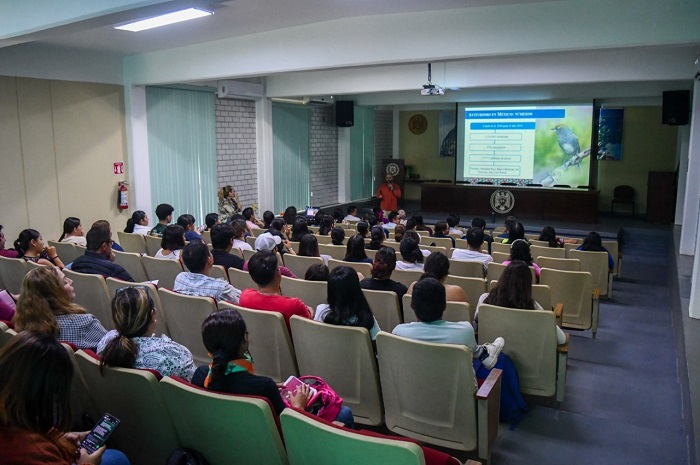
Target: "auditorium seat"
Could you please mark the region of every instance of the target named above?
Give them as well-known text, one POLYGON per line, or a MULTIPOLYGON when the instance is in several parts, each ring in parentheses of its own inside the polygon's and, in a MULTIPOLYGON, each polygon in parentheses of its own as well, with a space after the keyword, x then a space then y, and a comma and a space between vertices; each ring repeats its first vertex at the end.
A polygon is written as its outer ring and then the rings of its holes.
POLYGON ((593 287, 600 289, 600 296, 607 299, 612 297, 612 287, 613 277, 609 267, 609 254, 606 252, 598 252, 573 250, 569 252, 569 258, 581 260, 581 271, 586 271, 591 273, 593 280, 593 287))
POLYGON ((289 254, 285 254, 283 258, 285 266, 301 279, 305 276, 306 272, 310 266, 317 264, 324 264, 323 258, 319 257, 300 256, 289 254))
POLYGON ((323 281, 307 281, 303 279, 296 279, 283 276, 280 285, 282 295, 292 297, 298 298, 311 308, 315 310, 318 305, 326 302, 327 298, 327 282, 323 281))
POLYGON ((365 278, 371 276, 372 264, 367 263, 351 262, 341 261, 343 260, 328 259, 328 266, 331 271, 336 268, 340 266, 347 266, 362 274, 365 278))
POLYGON ((377 337, 379 369, 387 428, 392 432, 434 445, 465 451, 477 451, 480 458, 490 462, 492 447, 498 432, 501 383, 501 370, 493 369, 478 392, 472 364, 472 353, 466 346, 428 343, 403 338, 381 331, 377 337))
POLYGON ((242 291, 249 288, 252 289, 257 289, 257 285, 252 279, 247 271, 240 270, 236 268, 230 267, 228 270, 228 275, 230 283, 237 289, 242 291))
POLYGON ((586 330, 591 329, 593 338, 596 338, 599 316, 599 289, 594 288, 591 274, 587 272, 566 271, 543 268, 540 277, 540 283, 550 287, 552 295, 552 301, 563 305, 562 327, 577 330, 586 330))
POLYGON ((362 291, 379 326, 383 331, 391 332, 397 325, 402 323, 402 316, 401 307, 396 293, 392 291, 387 291, 363 289, 362 291))
POLYGON ((450 274, 445 278, 445 284, 457 285, 462 288, 467 296, 467 300, 471 307, 475 308, 481 295, 486 292, 486 281, 482 278, 477 278, 457 276, 450 274))
POLYGON ((24 277, 29 270, 27 263, 24 259, 18 258, 8 258, 0 256, 0 276, 7 291, 13 294, 19 294, 24 277))
POLYGON ((229 278, 225 267, 221 265, 213 265, 209 272, 209 276, 213 278, 220 279, 225 280, 223 281, 229 282, 229 278))
POLYGON ((539 257, 545 256, 546 257, 560 258, 562 259, 566 258, 566 253, 564 248, 533 245, 531 245, 530 249, 531 255, 534 261, 537 262, 539 257))
POLYGON ((141 234, 128 233, 120 231, 117 232, 118 237, 119 245, 123 248, 125 252, 141 254, 147 254, 148 252, 145 236, 141 234))
POLYGON ((158 286, 162 288, 173 288, 175 279, 179 273, 184 271, 183 270, 181 263, 177 260, 155 258, 151 256, 142 256, 142 262, 149 280, 153 281, 157 281, 158 286))
POLYGON ((262 397, 237 395, 218 393, 197 387, 179 378, 164 377, 158 384, 166 406, 172 417, 174 426, 181 440, 182 447, 192 448, 202 454, 210 465, 228 465, 233 463, 241 465, 288 465, 287 456, 274 414, 268 400, 262 397))
POLYGON ((614 188, 613 194, 613 198, 611 202, 611 214, 614 214, 614 210, 615 204, 631 205, 632 209, 632 217, 635 213, 635 191, 633 187, 628 185, 619 185, 614 188))
POLYGON ((337 260, 341 260, 345 257, 346 251, 346 246, 338 246, 330 244, 319 244, 319 250, 320 254, 328 255, 332 257, 333 259, 337 260))
MULTIPOLYGON (((443 314, 442 319, 446 321, 460 322, 461 321, 473 322, 475 307, 471 307, 467 302, 446 301, 446 307, 443 314)), ((418 321, 414 311, 411 306, 412 294, 404 294, 402 303, 403 311, 403 317, 404 323, 408 323, 418 321)))
POLYGON ((148 235, 144 235, 143 237, 145 241, 147 250, 148 256, 154 257, 160 248, 161 248, 162 238, 148 235))
POLYGON ((403 284, 408 288, 414 282, 419 280, 423 273, 423 271, 417 270, 403 270, 395 269, 391 275, 391 279, 395 281, 403 284))
POLYGON ((75 259, 84 254, 84 249, 82 248, 78 249, 73 243, 65 242, 61 242, 49 240, 48 245, 56 248, 56 252, 64 264, 72 263, 75 259))
POLYGON ((113 251, 114 255, 114 262, 122 266, 136 282, 144 282, 149 280, 145 269, 143 263, 141 255, 136 253, 113 251))
POLYGON ((114 329, 111 308, 111 298, 104 276, 97 274, 91 274, 79 273, 66 269, 63 270, 66 277, 72 280, 75 293, 74 302, 83 307, 97 318, 107 330, 114 329))
POLYGON ((378 426, 383 424, 383 409, 377 364, 368 329, 357 327, 332 325, 303 318, 293 315, 290 320, 293 338, 295 342, 294 347, 300 375, 311 375, 320 377, 331 386, 343 400, 343 404, 351 409, 356 423, 378 426))
POLYGON ((540 256, 537 260, 538 265, 542 268, 548 268, 560 270, 571 271, 581 271, 581 264, 580 260, 576 259, 557 258, 540 256))

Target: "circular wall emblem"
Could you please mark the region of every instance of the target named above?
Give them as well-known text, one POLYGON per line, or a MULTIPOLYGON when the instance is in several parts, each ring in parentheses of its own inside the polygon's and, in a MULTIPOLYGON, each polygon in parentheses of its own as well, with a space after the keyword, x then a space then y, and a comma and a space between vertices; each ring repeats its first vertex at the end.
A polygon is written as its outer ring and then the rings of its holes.
POLYGON ((500 213, 504 214, 510 212, 513 208, 515 204, 515 200, 514 196, 510 191, 506 190, 495 190, 491 196, 490 200, 490 204, 492 208, 496 213, 500 213))
POLYGON ((419 135, 425 132, 428 124, 427 119, 423 114, 417 114, 412 116, 409 120, 408 125, 410 131, 415 135, 419 135))
POLYGON ((390 163, 386 165, 386 173, 391 175, 395 177, 399 174, 400 169, 398 165, 395 163, 390 163))

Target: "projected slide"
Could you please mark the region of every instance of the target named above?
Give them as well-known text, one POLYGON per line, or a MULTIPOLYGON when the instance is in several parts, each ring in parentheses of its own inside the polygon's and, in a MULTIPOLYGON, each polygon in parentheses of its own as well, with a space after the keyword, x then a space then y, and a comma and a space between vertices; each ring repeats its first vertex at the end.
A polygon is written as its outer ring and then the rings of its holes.
POLYGON ((589 151, 591 143, 592 115, 592 105, 565 105, 561 106, 534 106, 461 108, 463 135, 459 141, 456 177, 457 182, 474 182, 487 181, 496 184, 506 182, 524 185, 532 183, 550 186, 557 184, 567 184, 573 187, 588 184, 590 162, 589 151))

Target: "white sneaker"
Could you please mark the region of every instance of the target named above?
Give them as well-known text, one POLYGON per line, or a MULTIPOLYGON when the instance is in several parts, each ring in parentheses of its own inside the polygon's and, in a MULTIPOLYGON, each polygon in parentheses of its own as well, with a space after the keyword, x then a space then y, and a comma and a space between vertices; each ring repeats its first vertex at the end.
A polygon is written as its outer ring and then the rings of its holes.
POLYGON ((498 359, 498 356, 501 352, 505 344, 505 340, 501 337, 497 337, 492 343, 487 343, 482 346, 487 351, 488 355, 481 360, 484 367, 490 370, 494 367, 498 359))

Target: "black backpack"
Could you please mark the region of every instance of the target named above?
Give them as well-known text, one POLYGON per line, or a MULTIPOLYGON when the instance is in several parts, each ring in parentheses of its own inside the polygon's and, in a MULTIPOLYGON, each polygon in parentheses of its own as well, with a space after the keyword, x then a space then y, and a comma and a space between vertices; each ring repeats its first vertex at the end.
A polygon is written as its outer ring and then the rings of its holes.
POLYGON ((169 457, 165 465, 209 465, 205 458, 198 452, 192 449, 183 448, 181 449, 176 449, 169 457))

